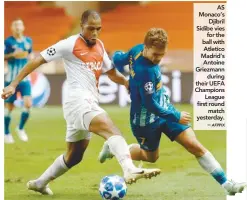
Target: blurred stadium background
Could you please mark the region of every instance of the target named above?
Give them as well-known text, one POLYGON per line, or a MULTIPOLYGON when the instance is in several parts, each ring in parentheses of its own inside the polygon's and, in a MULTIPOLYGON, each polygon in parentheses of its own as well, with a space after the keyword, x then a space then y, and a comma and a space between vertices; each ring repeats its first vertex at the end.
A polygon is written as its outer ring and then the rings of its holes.
MULTIPOLYGON (((112 1, 106 2, 102 1, 72 2, 61 1, 51 2, 22 1, 18 2, 13 1, 4 3, 5 9, 5 25, 4 30, 5 38, 12 34, 10 28, 12 20, 18 17, 22 18, 26 27, 25 34, 33 39, 34 54, 38 54, 42 50, 62 39, 74 34, 80 31, 79 23, 81 14, 85 9, 94 9, 100 12, 103 26, 100 38, 104 44, 110 57, 115 50, 122 50, 126 51, 135 44, 142 43, 145 32, 152 27, 162 27, 168 32, 169 40, 168 53, 161 63, 163 74, 162 80, 171 98, 172 102, 177 104, 179 109, 192 112, 193 68, 193 2, 116 2, 112 1)), ((47 106, 41 109, 37 108, 33 109, 31 118, 27 125, 27 131, 31 140, 26 144, 20 142, 16 139, 15 145, 5 145, 5 199, 40 199, 37 195, 26 191, 25 184, 29 179, 37 177, 54 159, 58 155, 65 151, 64 137, 65 133, 65 122, 62 115, 61 104, 66 86, 65 73, 61 59, 41 66, 31 77, 33 87, 32 90, 33 100, 36 107, 47 106)), ((156 164, 146 164, 146 166, 153 166, 160 167, 164 173, 159 177, 150 181, 143 181, 129 188, 127 199, 133 199, 147 200, 156 198, 158 200, 221 200, 225 199, 224 193, 214 180, 202 171, 195 160, 179 146, 163 139, 161 143, 161 157, 156 164)), ((85 156, 85 161, 63 177, 51 185, 56 195, 51 199, 86 199, 95 200, 100 198, 97 192, 98 183, 103 176, 113 173, 120 174, 120 169, 114 160, 103 166, 97 163, 97 155, 103 143, 101 138, 93 137, 92 142, 85 156)), ((129 98, 126 89, 111 82, 106 76, 102 75, 99 86, 101 95, 100 102, 113 119, 116 124, 124 134, 127 139, 128 143, 135 141, 129 127, 129 98)), ((197 134, 200 140, 213 152, 224 167, 226 160, 226 140, 225 131, 198 131, 197 134)), ((19 113, 15 111, 13 123, 18 121, 19 113)), ((15 105, 21 105, 20 98, 15 105)), ((41 199, 50 199, 48 196, 41 199)), ((15 130, 13 125, 11 130, 15 130)), ((5 73, 7 69, 5 64, 5 73)))
MULTIPOLYGON (((161 62, 162 67, 164 84, 171 96, 172 102, 177 103, 190 103, 192 93, 193 45, 193 2, 158 2, 154 3, 146 2, 68 2, 38 2, 34 1, 26 2, 18 2, 5 2, 5 38, 12 34, 10 28, 12 20, 18 17, 22 18, 25 24, 26 28, 25 34, 33 39, 34 53, 36 54, 49 46, 71 35, 76 34, 81 30, 79 25, 81 13, 87 9, 95 9, 101 13, 103 27, 100 38, 103 42, 110 57, 115 50, 122 50, 126 51, 134 45, 142 43, 146 31, 152 27, 162 27, 168 32, 169 40, 169 50, 167 55, 161 62)), ((45 74, 49 81, 51 89, 47 104, 50 105, 56 105, 61 104, 62 86, 65 79, 65 73, 61 59, 39 67, 38 72, 45 74)), ((128 96, 123 90, 103 76, 101 79, 100 90, 102 96, 101 103, 112 103, 124 106, 129 102, 128 96)), ((41 76, 35 76, 31 78, 34 85, 35 80, 39 80, 41 76)))

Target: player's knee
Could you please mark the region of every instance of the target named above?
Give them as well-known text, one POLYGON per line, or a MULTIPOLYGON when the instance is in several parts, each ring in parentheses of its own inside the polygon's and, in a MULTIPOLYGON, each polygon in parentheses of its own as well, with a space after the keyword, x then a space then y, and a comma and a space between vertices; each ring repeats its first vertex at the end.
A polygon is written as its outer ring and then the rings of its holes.
POLYGON ((24 102, 24 107, 28 109, 30 109, 32 106, 32 101, 30 100, 31 101, 27 100, 29 101, 24 102))
POLYGON ((148 162, 153 163, 154 163, 159 159, 159 155, 156 155, 148 158, 148 162))
POLYGON ((116 128, 112 121, 108 119, 102 119, 99 124, 100 131, 104 132, 108 134, 110 135, 108 136, 117 135, 121 135, 120 131, 116 128))
POLYGON ((32 107, 32 103, 28 104, 27 105, 26 103, 25 108, 30 109, 32 107))
POLYGON ((90 124, 89 129, 90 132, 93 132, 97 134, 106 139, 114 135, 121 135, 121 133, 118 129, 113 123, 111 119, 105 114, 101 114, 94 118, 90 124))
POLYGON ((5 110, 9 112, 11 112, 14 108, 14 104, 6 104, 5 106, 5 110))
POLYGON ((108 121, 109 120, 103 119, 102 118, 99 122, 99 126, 98 126, 100 130, 105 131, 107 131, 108 130, 110 125, 108 121))

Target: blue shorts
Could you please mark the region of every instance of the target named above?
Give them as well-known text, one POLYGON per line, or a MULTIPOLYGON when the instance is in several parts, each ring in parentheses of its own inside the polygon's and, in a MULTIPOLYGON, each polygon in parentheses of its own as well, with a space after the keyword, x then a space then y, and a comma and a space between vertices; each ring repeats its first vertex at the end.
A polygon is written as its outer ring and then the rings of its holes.
POLYGON ((143 127, 131 124, 131 127, 133 134, 136 138, 142 149, 149 151, 156 151, 159 146, 161 135, 163 133, 172 141, 174 141, 178 135, 190 127, 189 125, 184 125, 177 122, 171 121, 173 120, 160 118, 154 122, 150 124, 143 127))
MULTIPOLYGON (((31 96, 31 85, 30 81, 23 81, 19 83, 19 84, 16 88, 16 92, 11 96, 7 99, 4 101, 7 103, 11 103, 12 105, 17 98, 17 94, 19 91, 22 97, 27 96, 31 96)), ((4 85, 5 87, 9 85, 11 83, 9 82, 5 82, 4 85)))

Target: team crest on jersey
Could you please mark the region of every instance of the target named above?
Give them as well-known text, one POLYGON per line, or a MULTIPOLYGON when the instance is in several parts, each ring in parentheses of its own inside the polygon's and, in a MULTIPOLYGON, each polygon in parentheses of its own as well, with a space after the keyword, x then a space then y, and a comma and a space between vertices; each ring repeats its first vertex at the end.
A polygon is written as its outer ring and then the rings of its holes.
POLYGON ((145 83, 144 87, 147 92, 152 92, 153 88, 153 83, 152 82, 149 82, 145 83))
POLYGON ((52 56, 56 54, 56 52, 55 48, 51 47, 48 49, 47 50, 47 54, 50 56, 52 56))

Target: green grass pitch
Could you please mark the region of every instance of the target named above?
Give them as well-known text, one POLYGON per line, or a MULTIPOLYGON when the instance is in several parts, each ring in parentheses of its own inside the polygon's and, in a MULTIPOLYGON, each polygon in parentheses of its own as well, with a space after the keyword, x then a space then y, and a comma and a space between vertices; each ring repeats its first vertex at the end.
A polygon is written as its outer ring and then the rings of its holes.
MULTIPOLYGON (((65 121, 64 121, 61 107, 47 107, 32 110, 31 117, 26 128, 30 141, 27 143, 20 142, 14 133, 14 129, 20 117, 20 110, 14 111, 11 127, 16 143, 12 145, 5 145, 5 200, 24 200, 39 199, 46 200, 50 199, 57 200, 101 200, 100 196, 98 192, 98 188, 101 178, 106 175, 113 174, 122 175, 121 169, 115 159, 109 161, 104 164, 101 164, 96 160, 104 140, 97 136, 93 136, 90 144, 84 156, 84 160, 78 165, 61 177, 51 183, 50 186, 54 193, 54 196, 42 196, 26 189, 26 182, 31 179, 37 178, 54 160, 57 156, 63 154, 66 148, 65 140, 65 121)), ((136 184, 129 186, 126 200, 225 200, 226 198, 223 190, 212 177, 203 171, 193 156, 188 153, 180 146, 176 143, 172 143, 163 135, 160 147, 160 157, 156 164, 151 164, 145 163, 143 167, 158 167, 162 170, 162 174, 150 180, 140 180, 136 184)), ((226 158, 226 131, 197 131, 196 134, 199 139, 215 156, 225 170, 226 158)), ((115 123, 123 133, 129 144, 136 141, 132 135, 129 124, 129 108, 120 108, 116 106, 103 106, 115 123)), ((177 105, 178 109, 192 112, 192 106, 188 105, 177 105)))

